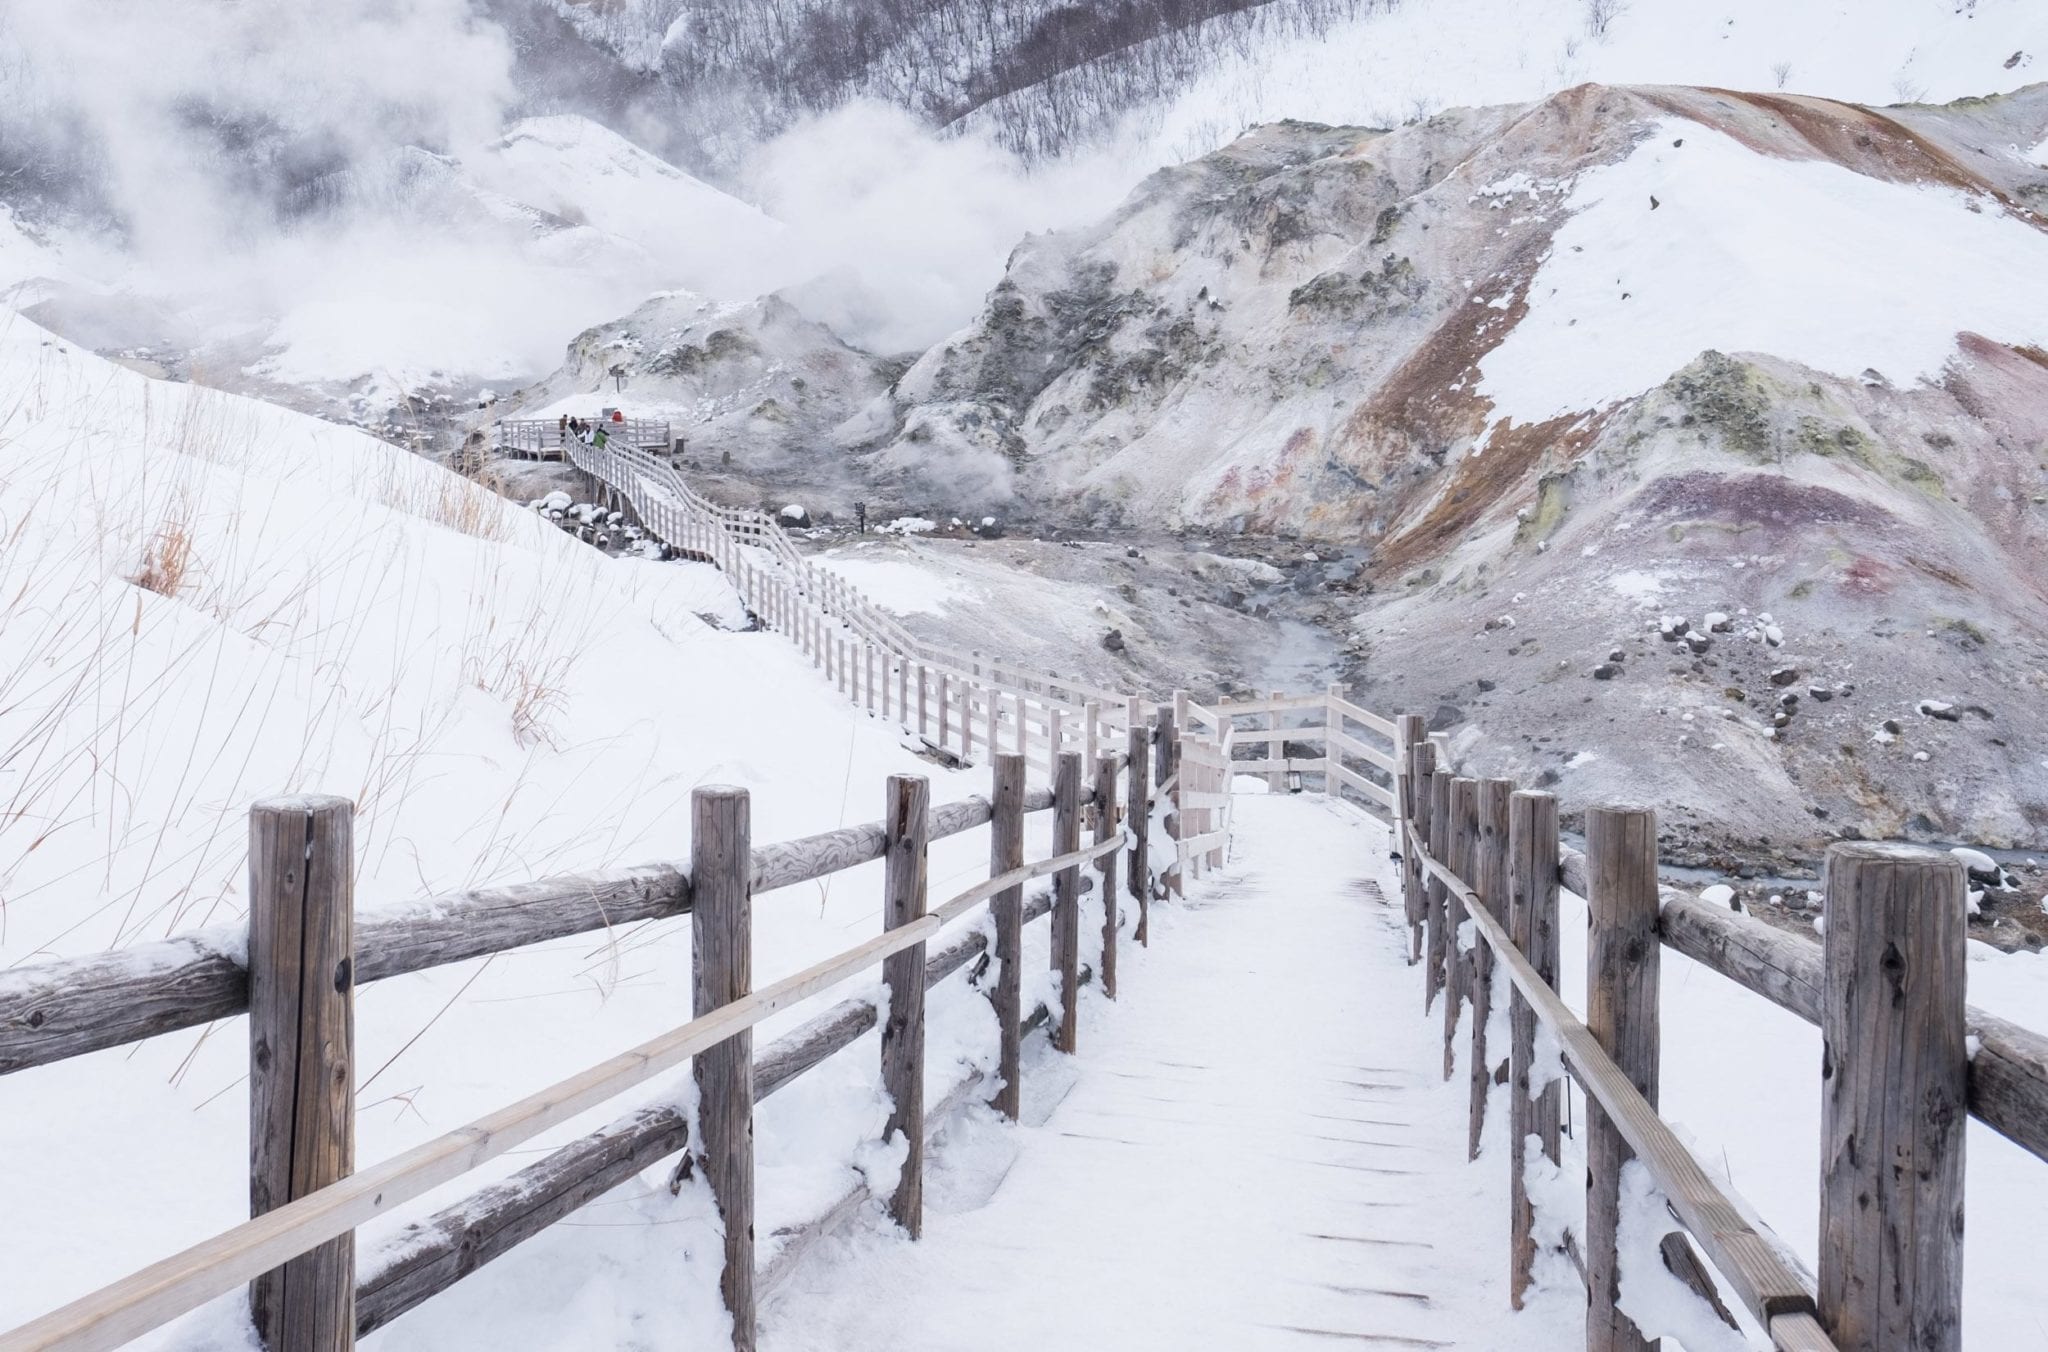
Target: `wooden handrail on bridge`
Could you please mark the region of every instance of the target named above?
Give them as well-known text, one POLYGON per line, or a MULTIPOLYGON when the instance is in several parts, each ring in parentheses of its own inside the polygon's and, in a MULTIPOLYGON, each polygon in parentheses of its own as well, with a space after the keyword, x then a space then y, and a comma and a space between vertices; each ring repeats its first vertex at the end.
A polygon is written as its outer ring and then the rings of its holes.
MULTIPOLYGON (((1070 939, 1053 950, 1064 1010, 1023 1012, 1015 974, 992 989, 1006 1068, 1020 1065, 1014 1046, 1027 1028, 1049 1018, 1065 1051, 1074 1048, 1082 869, 1099 864, 1107 890, 1098 973, 1112 974, 1119 926, 1115 859, 1136 837, 1119 823, 1119 774, 1127 768, 1133 816, 1146 814, 1145 767, 1105 753, 1085 791, 1080 753, 1062 753, 1052 791, 1027 792, 1021 756, 998 755, 993 795, 929 810, 922 778, 892 776, 885 822, 754 849, 747 838, 748 795, 741 789, 698 789, 691 868, 653 871, 661 915, 691 914, 699 995, 696 1019, 362 1172, 351 1172, 353 1104, 319 1126, 341 1134, 330 1179, 277 1196, 266 1212, 1 1336, 0 1352, 112 1348, 245 1283, 256 1283, 259 1329, 274 1352, 346 1346, 686 1143, 687 1125, 673 1105, 658 1101, 569 1144, 474 1197, 421 1222, 359 1288, 353 1276, 356 1227, 687 1061, 696 1067, 704 1140, 696 1147, 727 1227, 724 1287, 739 1347, 753 1345, 751 1133, 725 1129, 750 1114, 753 1105, 877 1025, 872 999, 843 1002, 755 1057, 749 1029, 863 972, 882 967, 893 1008, 915 1010, 884 1028, 881 1055, 899 1130, 922 1142, 923 1032, 921 991, 991 949, 979 930, 927 957, 926 946, 948 925, 987 904, 997 916, 996 956, 1013 965, 1020 957, 1014 927, 1044 914, 1070 939), (883 934, 757 990, 747 990, 752 906, 757 895, 881 859, 891 904, 883 934), (924 853, 931 840, 986 824, 995 829, 991 877, 927 910, 924 853), (1004 866, 1003 840, 1021 842, 1025 814, 1051 809, 1056 840, 1074 843, 1047 858, 1004 866), (1051 900, 1025 905, 1024 884, 1052 876, 1051 900), (1097 819, 1095 843, 1078 844, 1083 812, 1097 819), (293 1274, 315 1263, 324 1276, 311 1287, 293 1274), (298 1291, 265 1307, 264 1292, 298 1291)), ((286 799, 256 806, 256 819, 321 814, 303 860, 252 859, 252 915, 277 902, 307 925, 335 923, 346 936, 352 915, 349 804, 339 799, 286 799), (306 874, 339 880, 325 895, 295 890, 306 874)), ((502 894, 466 893, 456 913, 515 918, 465 945, 461 956, 584 928, 587 915, 563 903, 572 886, 560 880, 525 888, 526 907, 495 907, 502 894)), ((113 1030, 82 1036, 76 1016, 39 1046, 35 1038, 50 1023, 19 1000, 4 1013, 10 1066, 34 1065, 184 1024, 120 1019, 103 1000, 94 1006, 113 1030)), ((269 1002, 252 1014, 252 1093, 258 1091, 283 1040, 316 1063, 302 1068, 312 1083, 349 1085, 352 1036, 301 1029, 269 1002)), ((310 1126, 300 1114, 252 1140, 252 1169, 294 1156, 310 1126)), ((921 1149, 914 1146, 890 1209, 916 1234, 921 1149)), ((246 1004, 248 988, 270 989, 280 977, 266 965, 206 997, 214 1003, 246 1004)), ((404 949, 408 925, 439 926, 445 918, 426 914, 372 922, 365 931, 404 949)), ((251 944, 258 961, 296 971, 298 949, 251 944)), ((1151 901, 1151 872, 1138 860, 1129 871, 1141 909, 1151 901)), ((184 976, 221 985, 212 968, 185 964, 184 976)), ((407 959, 383 977, 447 959, 407 959)), ((355 985, 346 980, 336 990, 345 1013, 355 985)), ((15 990, 47 992, 55 983, 37 980, 15 990)), ((75 978, 86 968, 50 963, 75 978)))

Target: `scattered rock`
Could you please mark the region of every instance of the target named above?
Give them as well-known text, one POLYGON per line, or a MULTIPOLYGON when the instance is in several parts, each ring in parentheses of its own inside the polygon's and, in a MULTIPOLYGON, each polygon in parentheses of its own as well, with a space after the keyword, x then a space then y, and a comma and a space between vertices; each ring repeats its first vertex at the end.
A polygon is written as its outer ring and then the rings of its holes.
POLYGON ((1605 681, 1614 679, 1623 669, 1617 664, 1609 662, 1596 665, 1592 671, 1592 675, 1595 680, 1605 681))
POLYGON ((1997 879, 2003 875, 2003 869, 1988 855, 1974 848, 1958 846, 1951 849, 1950 853, 1963 863, 1970 876, 1974 878, 1997 879))
POLYGON ((1126 650, 1126 645, 1120 629, 1111 629, 1101 638, 1101 645, 1107 650, 1113 652, 1122 652, 1126 650))
POLYGON ((1703 654, 1708 651, 1711 646, 1711 640, 1705 633, 1694 632, 1685 635, 1685 641, 1694 654, 1703 654))
POLYGON ((1961 715, 1954 705, 1943 701, 1923 700, 1916 705, 1916 711, 1926 717, 1941 721, 1960 722, 1961 715))
POLYGON ((1769 679, 1774 686, 1782 687, 1791 685, 1799 679, 1800 673, 1796 667, 1785 666, 1775 668, 1770 672, 1769 679))
POLYGON ((1821 685, 1811 685, 1808 689, 1808 696, 1817 702, 1825 703, 1833 699, 1834 695, 1833 691, 1821 685))
POLYGON ((1690 628, 1689 622, 1685 617, 1668 615, 1660 618, 1658 625, 1659 635, 1667 642, 1676 641, 1687 633, 1690 628))
POLYGON ((1734 626, 1730 617, 1722 612, 1709 612, 1704 618, 1705 627, 1712 633, 1723 633, 1732 632, 1734 626))

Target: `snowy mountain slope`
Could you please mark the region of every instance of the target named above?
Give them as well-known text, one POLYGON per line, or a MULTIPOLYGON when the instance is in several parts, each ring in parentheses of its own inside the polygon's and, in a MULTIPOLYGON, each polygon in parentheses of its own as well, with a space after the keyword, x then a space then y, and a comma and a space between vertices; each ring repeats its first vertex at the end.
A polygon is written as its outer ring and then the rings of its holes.
MULTIPOLYGON (((1124 143, 1142 145, 1153 162, 1204 153, 1243 127, 1288 118, 1388 127, 1448 108, 1533 100, 1588 81, 1606 84, 1667 83, 1783 91, 1872 104, 1939 102, 2010 91, 2048 76, 2048 14, 2029 0, 1976 0, 1966 5, 1897 0, 1729 0, 1710 5, 1658 0, 1595 7, 1583 0, 1401 0, 1339 21, 1322 33, 1274 36, 1252 44, 1220 44, 1190 81, 1104 115, 1124 143), (1599 24, 1596 7, 1612 16, 1599 24)), ((1085 97, 1086 72, 1075 72, 1068 98, 1085 97)))
POLYGON ((1494 747, 1502 772, 1560 777, 1568 793, 1647 792, 1738 838, 1804 842, 1832 824, 2023 843, 2048 826, 2037 662, 2048 649, 2048 459, 2047 179, 2026 153, 2048 130, 2048 86, 1950 107, 1875 111, 1821 100, 1700 90, 1585 86, 1533 105, 1456 111, 1389 133, 1282 123, 1150 180, 1099 226, 1027 241, 979 321, 926 355, 883 401, 840 430, 881 484, 907 495, 1097 523, 1288 532, 1373 551, 1374 599, 1351 638, 1382 704, 1427 710, 1483 739, 1486 707, 1512 708, 1518 745, 1494 747), (1658 608, 1673 614, 1771 612, 1797 641, 1784 651, 1721 636, 1668 671, 1637 639, 1658 608), (1519 738, 1591 699, 1604 717, 1572 749, 1664 744, 1646 780, 1639 757, 1584 758, 1519 738), (1589 673, 1620 648, 1659 667, 1653 679, 1593 684, 1589 673), (1802 706, 1781 729, 1774 665, 1794 667, 1802 706), (1962 729, 1916 712, 1925 699, 1985 710, 1962 729), (1873 736, 1903 715, 1913 734, 1873 736))
POLYGON ((688 289, 734 298, 752 296, 766 287, 769 277, 758 271, 749 276, 746 263, 761 264, 784 228, 760 210, 686 173, 585 117, 558 115, 523 119, 507 128, 505 135, 465 164, 466 171, 484 188, 637 245, 688 289))
MULTIPOLYGON (((483 881, 687 856, 689 791, 712 780, 751 786, 756 839, 777 840, 875 817, 886 773, 929 773, 942 803, 983 788, 980 778, 935 770, 829 692, 780 637, 740 631, 736 599, 709 568, 607 559, 486 490, 361 434, 201 387, 146 381, 11 317, 0 332, 0 965, 99 951, 212 925, 230 946, 243 908, 247 805, 258 796, 323 789, 357 800, 357 905, 373 911, 483 881)), ((10 1326, 246 1216, 245 1036, 236 1022, 0 1078, 0 1189, 12 1223, 0 1238, 0 1326, 10 1326)), ((366 987, 357 1004, 361 1159, 381 1159, 678 1023, 689 1003, 688 926, 659 925, 543 946, 366 987)), ((575 1231, 473 1280, 539 1329, 615 1347, 629 1325, 681 1346, 715 1334, 717 1287, 666 1275, 595 1311, 519 1294, 608 1282, 628 1259, 673 1266, 673 1238, 708 1223, 703 1195, 633 1188, 604 1206, 651 1221, 633 1240, 577 1245, 575 1231)), ((810 1216, 835 1192, 878 1115, 871 1058, 856 1057, 763 1110, 764 1228, 810 1216)), ((878 880, 871 869, 757 908, 757 976, 767 979, 844 948, 878 923, 878 880)), ((967 990, 938 994, 943 1045, 979 1056, 987 1002, 967 990)), ((962 837, 934 854, 935 887, 986 866, 986 842, 962 837)), ((241 1346, 233 1300, 198 1316, 185 1344, 241 1346)), ((378 1337, 389 1348, 448 1345, 434 1321, 405 1320, 378 1337)), ((366 1262, 393 1226, 365 1235, 366 1262)))

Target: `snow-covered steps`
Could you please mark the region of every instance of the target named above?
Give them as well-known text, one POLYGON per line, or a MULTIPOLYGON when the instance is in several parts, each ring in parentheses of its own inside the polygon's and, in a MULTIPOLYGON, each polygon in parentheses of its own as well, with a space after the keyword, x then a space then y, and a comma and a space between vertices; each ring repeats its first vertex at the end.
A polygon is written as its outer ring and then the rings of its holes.
MULTIPOLYGON (((1384 830, 1351 810, 1316 798, 1251 797, 1239 803, 1239 856, 1179 906, 1155 910, 1152 949, 1125 955, 1120 1000, 1086 1005, 1080 1057, 1027 1066, 1025 1126, 1009 1127, 978 1111, 954 1125, 931 1156, 925 1239, 914 1244, 875 1219, 818 1250, 763 1310, 763 1349, 1022 1349, 1069 1345, 1122 1349, 1484 1346, 1506 1315, 1504 1247, 1485 1242, 1505 1225, 1496 1189, 1465 1163, 1463 1084, 1444 1087, 1434 1025, 1416 1017, 1398 909, 1362 880, 1385 853, 1384 830)), ((1538 1306, 1515 1321, 1547 1345, 1552 1318, 1577 1314, 1538 1306)))

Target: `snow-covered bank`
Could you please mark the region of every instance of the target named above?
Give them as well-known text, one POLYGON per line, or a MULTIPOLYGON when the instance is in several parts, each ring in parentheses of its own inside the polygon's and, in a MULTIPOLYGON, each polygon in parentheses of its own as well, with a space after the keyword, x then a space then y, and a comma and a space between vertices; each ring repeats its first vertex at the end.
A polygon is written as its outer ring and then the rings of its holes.
MULTIPOLYGON (((689 790, 715 780, 753 788, 754 838, 773 841, 879 816, 886 773, 929 773, 941 803, 984 789, 982 776, 939 772, 838 700, 778 636, 724 631, 699 616, 737 618, 733 594, 709 568, 606 559, 482 488, 365 436, 204 388, 151 382, 10 318, 0 343, 0 964, 112 948, 241 917, 247 803, 303 788, 357 799, 358 907, 371 910, 485 880, 687 856, 689 790)), ((0 1078, 0 1187, 12 1223, 0 1238, 0 1326, 11 1326, 246 1216, 245 1034, 237 1021, 0 1078)), ((683 1021, 690 1005, 688 925, 665 924, 568 940, 368 986, 358 1000, 359 1159, 379 1160, 683 1021)), ((480 1295, 543 1281, 588 1315, 589 1348, 617 1346, 637 1320, 670 1346, 704 1338, 717 1313, 715 1281, 679 1294, 672 1273, 709 1224, 701 1195, 663 1190, 604 1205, 651 1222, 625 1236, 591 1218, 471 1280, 480 1295), (610 1288, 624 1245, 672 1276, 610 1288)), ((873 1059, 854 1054, 763 1107, 763 1229, 809 1217, 835 1195, 880 1112, 873 1059)), ((764 900, 756 910, 757 981, 795 970, 880 926, 874 866, 764 900)), ((993 1042, 982 1000, 940 992, 939 1070, 993 1042)), ((986 839, 970 835, 934 848, 934 889, 986 869, 986 839)), ((384 1347, 447 1346, 439 1324, 408 1318, 378 1336, 384 1347)), ((232 1300, 196 1318, 220 1346, 240 1338, 232 1300)), ((479 1186, 489 1171, 422 1200, 415 1213, 479 1186)), ((366 1259, 402 1217, 364 1233, 366 1259)), ((613 1104, 564 1134, 618 1114, 613 1104)))
POLYGON ((2007 91, 2048 78, 2048 14, 2030 0, 1985 0, 1953 5, 1911 0, 1727 0, 1711 5, 1661 0, 1594 6, 1583 0, 1405 0, 1376 7, 1315 37, 1281 38, 1220 56, 1186 87, 1128 114, 1118 134, 1162 159, 1204 154, 1244 127, 1289 117, 1385 128, 1455 107, 1537 98, 1583 83, 1672 83, 1793 92, 1868 103, 1937 102, 2007 91), (1603 10, 1612 17, 1595 32, 1593 14, 1603 10))
POLYGON ((2048 232, 1983 195, 1945 184, 1886 181, 1830 162, 1760 156, 1723 131, 1674 117, 1649 125, 1628 157, 1560 183, 1521 181, 1480 190, 1503 197, 1503 212, 1541 208, 1554 193, 1566 215, 1542 264, 1525 283, 1473 298, 1500 305, 1523 299, 1529 311, 1481 362, 1478 393, 1493 403, 1492 416, 1529 424, 1604 407, 1650 390, 1704 350, 1768 353, 1845 378, 1869 373, 1900 386, 1936 380, 1958 352, 1962 332, 2014 346, 2048 346, 2048 232))

